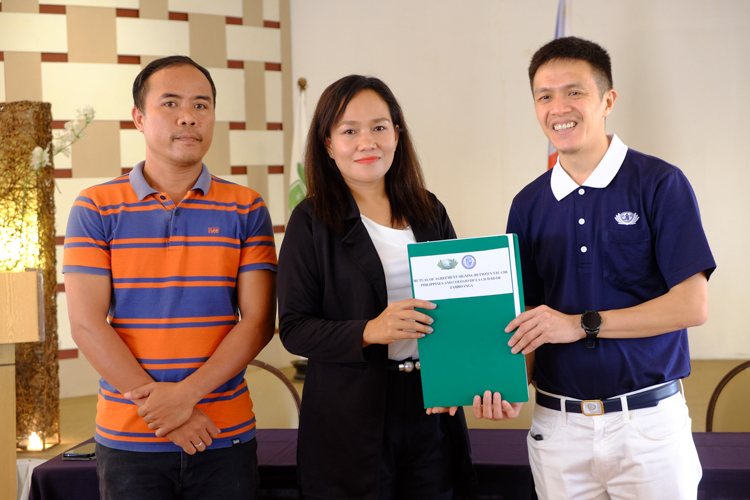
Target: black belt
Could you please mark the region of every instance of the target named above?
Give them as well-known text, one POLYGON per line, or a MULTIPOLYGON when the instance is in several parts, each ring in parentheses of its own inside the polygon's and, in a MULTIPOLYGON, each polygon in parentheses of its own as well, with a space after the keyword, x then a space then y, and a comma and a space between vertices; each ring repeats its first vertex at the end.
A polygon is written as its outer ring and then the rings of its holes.
MULTIPOLYGON (((675 394, 679 391, 679 380, 674 380, 666 384, 646 391, 627 396, 628 409, 631 410, 658 406, 659 401, 675 394)), ((584 414, 585 415, 599 415, 612 412, 622 411, 622 406, 620 398, 613 398, 604 400, 574 400, 566 399, 565 404, 565 408, 567 412, 584 414)), ((561 399, 538 392, 536 394, 536 403, 544 407, 555 410, 560 410, 560 403, 561 399)))
POLYGON ((420 364, 419 360, 414 360, 410 358, 405 360, 399 361, 389 359, 387 366, 389 371, 403 371, 409 373, 413 372, 415 370, 420 370, 420 364))

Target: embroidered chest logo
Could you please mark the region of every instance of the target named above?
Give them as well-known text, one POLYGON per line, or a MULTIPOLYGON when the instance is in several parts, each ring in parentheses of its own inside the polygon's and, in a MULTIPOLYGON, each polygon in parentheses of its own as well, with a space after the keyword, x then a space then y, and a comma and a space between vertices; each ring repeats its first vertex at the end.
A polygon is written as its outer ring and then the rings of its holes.
POLYGON ((618 224, 623 225, 635 225, 640 218, 638 214, 633 212, 626 211, 619 213, 614 217, 618 224))
POLYGON ((208 229, 208 233, 211 234, 218 234, 219 232, 219 227, 209 227, 208 229))

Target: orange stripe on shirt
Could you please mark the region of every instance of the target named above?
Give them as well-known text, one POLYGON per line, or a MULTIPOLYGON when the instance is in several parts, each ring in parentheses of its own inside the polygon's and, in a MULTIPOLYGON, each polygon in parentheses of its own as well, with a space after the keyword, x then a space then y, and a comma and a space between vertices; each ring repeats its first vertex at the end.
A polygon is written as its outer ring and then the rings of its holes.
POLYGON ((141 363, 141 367, 145 369, 154 370, 184 369, 191 368, 199 368, 205 363, 201 362, 195 362, 191 363, 182 363, 160 364, 141 363))
POLYGON ((85 201, 78 200, 74 201, 73 206, 79 206, 96 211, 98 211, 98 207, 97 206, 85 201))
POLYGON ((134 283, 117 283, 113 284, 113 287, 119 289, 127 289, 150 288, 159 289, 157 288, 182 287, 234 287, 237 283, 233 281, 171 281, 167 282, 134 283))
POLYGON ((100 211, 100 214, 103 216, 115 214, 122 212, 139 212, 159 210, 169 210, 174 208, 173 206, 165 207, 159 204, 155 204, 151 205, 145 205, 133 207, 123 206, 118 207, 106 210, 100 211))
POLYGON ((198 210, 225 211, 236 212, 240 214, 247 214, 261 207, 266 206, 265 202, 258 203, 247 208, 242 208, 234 206, 217 206, 198 204, 192 204, 187 201, 183 201, 180 205, 183 207, 198 210))
POLYGON ((255 428, 257 424, 254 420, 251 424, 241 428, 235 430, 230 432, 221 432, 220 437, 224 438, 233 436, 241 434, 246 431, 255 428))
POLYGON ((109 271, 111 267, 111 259, 109 250, 93 247, 83 247, 75 249, 75 253, 66 251, 63 258, 63 266, 74 266, 98 268, 109 271))
POLYGON ((109 391, 105 389, 100 388, 101 393, 106 396, 120 400, 124 402, 130 401, 126 399, 125 399, 122 394, 109 391))
POLYGON ((115 279, 150 277, 190 276, 213 276, 236 277, 238 261, 240 255, 238 249, 227 247, 187 247, 181 245, 176 247, 163 247, 131 249, 127 248, 116 248, 112 250, 113 256, 121 256, 117 266, 114 266, 112 273, 115 279), (175 254, 169 252, 184 252, 189 251, 190 259, 181 259, 169 258, 175 254))
POLYGON ((76 243, 90 243, 102 246, 108 246, 108 242, 100 240, 96 240, 92 238, 84 237, 66 237, 63 244, 76 243))
POLYGON ((226 392, 218 393, 213 392, 203 397, 206 399, 211 398, 216 398, 220 397, 231 396, 242 390, 247 387, 247 383, 244 379, 235 390, 226 392))
POLYGON ((115 328, 120 337, 136 358, 143 359, 165 359, 165 353, 163 347, 165 343, 172 346, 168 358, 181 358, 210 357, 228 332, 235 326, 232 324, 207 327, 195 327, 156 329, 150 328, 115 328))
POLYGON ((109 439, 116 441, 129 442, 167 442, 170 440, 165 437, 159 438, 155 437, 140 437, 122 436, 111 434, 105 431, 100 428, 97 428, 97 432, 102 436, 109 439))
POLYGON ((275 242, 275 240, 273 236, 258 236, 254 237, 246 238, 245 243, 260 242, 275 242))
POLYGON ((251 246, 249 247, 243 247, 241 257, 240 266, 253 264, 261 262, 266 263, 277 264, 276 248, 269 246, 251 246))

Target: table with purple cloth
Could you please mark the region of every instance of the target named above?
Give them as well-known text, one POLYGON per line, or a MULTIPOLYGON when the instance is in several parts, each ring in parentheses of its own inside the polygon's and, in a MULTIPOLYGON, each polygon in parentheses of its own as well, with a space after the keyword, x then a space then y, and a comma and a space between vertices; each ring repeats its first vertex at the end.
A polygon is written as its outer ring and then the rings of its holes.
MULTIPOLYGON (((473 429, 469 431, 473 452, 473 457, 480 484, 479 499, 520 500, 535 498, 532 479, 527 455, 525 430, 473 429)), ((694 433, 694 438, 703 469, 703 478, 699 487, 698 500, 750 499, 750 433, 694 433)), ((296 430, 292 429, 257 430, 260 483, 259 499, 279 499, 298 498, 296 466, 296 430)), ((99 499, 95 461, 63 461, 59 455, 33 470, 30 500, 99 499)))
MULTIPOLYGON (((256 432, 260 482, 259 499, 276 499, 299 498, 297 485, 296 456, 297 429, 260 429, 256 432)), ((63 461, 61 454, 33 469, 29 500, 99 500, 98 483, 95 460, 77 461, 63 461)), ((85 442, 94 442, 92 438, 85 442)))

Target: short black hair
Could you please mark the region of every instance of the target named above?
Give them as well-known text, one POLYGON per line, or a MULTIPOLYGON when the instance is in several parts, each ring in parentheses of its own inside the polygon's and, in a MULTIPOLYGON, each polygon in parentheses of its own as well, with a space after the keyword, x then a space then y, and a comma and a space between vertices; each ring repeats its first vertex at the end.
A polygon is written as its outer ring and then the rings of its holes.
POLYGON ((534 77, 539 68, 546 63, 555 60, 581 60, 590 64, 601 98, 607 90, 613 89, 613 83, 610 57, 607 51, 595 42, 576 37, 563 37, 551 41, 543 46, 533 55, 528 71, 531 87, 533 92, 534 77))
POLYGON ((208 70, 195 62, 190 57, 179 55, 175 55, 154 60, 150 63, 139 73, 134 82, 132 91, 133 95, 134 106, 143 113, 144 110, 143 105, 148 89, 147 81, 155 72, 169 67, 181 65, 192 65, 204 74, 209 82, 212 90, 213 98, 213 106, 216 107, 216 90, 215 85, 208 70))

